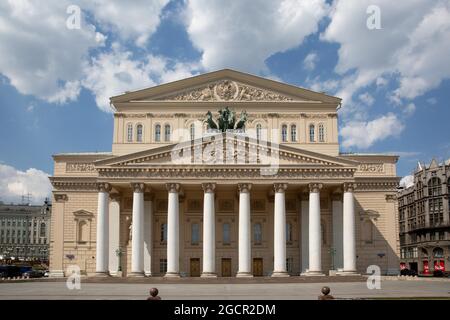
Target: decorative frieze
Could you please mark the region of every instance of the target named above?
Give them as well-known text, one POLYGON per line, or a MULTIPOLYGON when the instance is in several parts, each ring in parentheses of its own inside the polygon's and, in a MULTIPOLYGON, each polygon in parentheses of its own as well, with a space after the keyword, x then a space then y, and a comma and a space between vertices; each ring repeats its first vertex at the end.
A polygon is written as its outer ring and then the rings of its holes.
POLYGON ((79 162, 77 162, 73 163, 69 162, 67 163, 66 164, 66 172, 96 172, 95 167, 93 163, 79 162))
POLYGON ((197 88, 167 96, 160 97, 156 100, 175 101, 200 101, 204 102, 221 101, 294 101, 291 97, 269 90, 255 87, 230 80, 223 80, 205 85, 197 88))
POLYGON ((362 172, 375 173, 383 173, 384 171, 384 167, 383 163, 363 163, 358 166, 358 171, 362 172))

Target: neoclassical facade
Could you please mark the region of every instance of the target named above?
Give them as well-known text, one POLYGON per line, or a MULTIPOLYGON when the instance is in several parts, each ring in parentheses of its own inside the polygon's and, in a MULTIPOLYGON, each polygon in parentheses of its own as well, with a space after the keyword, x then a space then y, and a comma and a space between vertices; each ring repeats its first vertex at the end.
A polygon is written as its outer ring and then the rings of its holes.
POLYGON ((77 265, 87 275, 191 277, 233 277, 344 274, 366 273, 368 265, 378 265, 383 274, 397 274, 399 269, 396 190, 399 180, 396 174, 397 156, 378 154, 343 154, 339 151, 337 111, 341 102, 339 98, 243 73, 226 69, 133 92, 128 92, 110 99, 114 114, 112 152, 54 154, 53 197, 50 268, 52 276, 64 276, 69 265, 77 265), (220 130, 224 122, 240 130, 220 130), (208 110, 212 115, 212 122, 206 122, 208 110), (227 107, 231 114, 222 112, 227 107))

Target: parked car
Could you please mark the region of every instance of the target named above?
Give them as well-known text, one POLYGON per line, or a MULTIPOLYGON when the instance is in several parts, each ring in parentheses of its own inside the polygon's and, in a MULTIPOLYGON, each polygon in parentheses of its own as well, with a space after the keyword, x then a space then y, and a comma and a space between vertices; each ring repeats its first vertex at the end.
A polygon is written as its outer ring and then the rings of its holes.
POLYGON ((405 276, 417 276, 417 272, 415 270, 407 269, 403 269, 400 271, 400 275, 405 276))
POLYGON ((444 277, 444 272, 441 270, 435 270, 433 273, 433 277, 444 277))
POLYGON ((38 270, 31 270, 26 272, 22 275, 29 278, 39 278, 44 276, 44 273, 42 271, 38 270))
POLYGON ((21 277, 22 275, 22 273, 20 271, 20 267, 11 265, 3 265, 1 266, 0 267, 0 277, 3 278, 8 278, 21 277))
POLYGON ((45 277, 49 277, 50 275, 50 274, 49 270, 47 270, 45 271, 43 276, 45 277))

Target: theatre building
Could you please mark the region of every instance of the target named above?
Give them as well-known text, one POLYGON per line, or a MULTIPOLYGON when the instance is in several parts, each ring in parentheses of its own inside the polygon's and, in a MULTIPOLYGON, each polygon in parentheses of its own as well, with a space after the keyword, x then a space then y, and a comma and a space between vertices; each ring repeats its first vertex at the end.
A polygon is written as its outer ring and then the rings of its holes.
POLYGON ((111 98, 114 126, 111 152, 54 154, 53 195, 53 211, 51 223, 50 266, 52 276, 65 276, 69 266, 77 265, 83 274, 119 276, 214 277, 289 276, 364 274, 370 264, 379 266, 383 274, 397 274, 399 269, 399 251, 396 191, 399 179, 396 175, 397 156, 381 154, 340 154, 338 134, 338 115, 341 99, 279 82, 231 70, 225 69, 141 90, 125 93, 111 98))

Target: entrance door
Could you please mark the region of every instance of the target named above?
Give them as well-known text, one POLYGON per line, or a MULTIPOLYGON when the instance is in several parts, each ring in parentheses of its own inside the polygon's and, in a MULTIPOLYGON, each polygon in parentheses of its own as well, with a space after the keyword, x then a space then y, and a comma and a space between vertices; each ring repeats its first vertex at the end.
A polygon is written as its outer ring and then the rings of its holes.
POLYGON ((222 277, 231 277, 231 258, 222 258, 222 277))
POLYGON ((263 259, 261 258, 254 258, 253 261, 253 276, 263 276, 263 259))
POLYGON ((200 277, 200 259, 198 258, 191 258, 190 261, 190 276, 193 277, 200 277))

